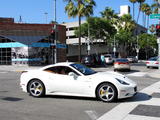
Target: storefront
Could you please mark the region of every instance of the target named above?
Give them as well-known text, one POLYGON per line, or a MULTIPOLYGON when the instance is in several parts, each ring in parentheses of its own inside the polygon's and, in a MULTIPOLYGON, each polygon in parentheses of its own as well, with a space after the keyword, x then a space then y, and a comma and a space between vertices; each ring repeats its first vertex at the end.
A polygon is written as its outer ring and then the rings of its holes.
POLYGON ((0 18, 0 65, 43 65, 52 64, 54 59, 54 55, 53 52, 56 47, 57 51, 57 62, 67 61, 66 60, 66 44, 65 40, 66 36, 65 27, 66 26, 58 25, 57 26, 56 38, 55 36, 55 31, 53 31, 53 24, 30 24, 14 23, 14 20, 11 18, 0 18), (56 44, 54 48, 53 45, 55 39, 56 39, 57 43, 57 46, 56 44))

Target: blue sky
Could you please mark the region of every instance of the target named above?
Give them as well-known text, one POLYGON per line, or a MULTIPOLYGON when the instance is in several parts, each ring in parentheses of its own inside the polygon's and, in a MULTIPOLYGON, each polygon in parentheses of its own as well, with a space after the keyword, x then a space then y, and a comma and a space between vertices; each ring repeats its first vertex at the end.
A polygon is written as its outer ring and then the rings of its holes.
MULTIPOLYGON (((1 0, 0 15, 0 17, 11 17, 15 19, 15 22, 18 22, 20 17, 21 15, 22 17, 22 21, 26 23, 44 23, 49 22, 52 20, 54 20, 54 0, 3 0, 3 1, 1 0), (44 13, 48 13, 47 15, 44 13)), ((127 5, 131 6, 131 14, 132 12, 132 4, 128 1, 130 0, 95 0, 95 1, 97 5, 94 9, 94 16, 100 16, 100 14, 98 14, 106 8, 104 7, 112 7, 113 11, 114 9, 116 13, 120 13, 119 12, 120 5, 127 5)), ((79 19, 75 18, 68 18, 67 14, 65 12, 64 8, 66 4, 63 0, 57 0, 57 19, 58 23, 67 22, 77 21, 79 19)), ((149 3, 150 3, 154 0, 145 0, 149 3)), ((152 20, 151 23, 157 22, 158 24, 157 20, 152 20)), ((136 13, 138 12, 138 8, 136 8, 136 13)))

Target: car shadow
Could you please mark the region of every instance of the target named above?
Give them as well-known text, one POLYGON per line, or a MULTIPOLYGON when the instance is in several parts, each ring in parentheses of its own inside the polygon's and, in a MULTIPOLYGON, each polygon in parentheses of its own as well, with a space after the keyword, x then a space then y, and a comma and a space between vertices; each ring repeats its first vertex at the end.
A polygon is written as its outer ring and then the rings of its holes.
POLYGON ((124 102, 133 102, 146 101, 151 99, 153 97, 145 93, 138 92, 135 96, 130 98, 121 99, 117 102, 123 103, 124 102))
POLYGON ((140 72, 140 70, 136 70, 132 69, 130 71, 126 70, 118 70, 117 72, 124 74, 124 73, 128 74, 126 73, 131 73, 140 72))
POLYGON ((65 100, 84 100, 87 101, 85 100, 90 101, 98 101, 96 98, 86 97, 70 96, 66 96, 56 95, 47 95, 42 98, 51 98, 65 100))
MULTIPOLYGON (((149 95, 144 93, 138 92, 135 96, 128 98, 120 99, 110 103, 118 103, 131 102, 146 101, 151 99, 153 97, 149 95)), ((45 98, 53 98, 59 100, 77 100, 92 101, 105 103, 109 103, 107 102, 103 102, 97 99, 98 98, 83 97, 72 96, 68 96, 54 95, 49 95, 42 97, 45 98)))

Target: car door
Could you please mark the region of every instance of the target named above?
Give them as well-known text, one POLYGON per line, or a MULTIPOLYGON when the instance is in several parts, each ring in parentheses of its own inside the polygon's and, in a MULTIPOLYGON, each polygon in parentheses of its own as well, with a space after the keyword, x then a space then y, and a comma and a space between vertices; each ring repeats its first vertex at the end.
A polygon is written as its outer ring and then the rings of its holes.
POLYGON ((57 73, 52 75, 51 73, 49 76, 50 81, 49 83, 49 87, 51 92, 54 93, 62 93, 81 95, 86 95, 90 93, 90 89, 92 84, 91 79, 88 77, 82 76, 80 75, 75 71, 68 67, 64 66, 60 66, 53 68, 56 69, 57 73), (76 80, 73 76, 68 75, 69 72, 74 72, 77 76, 76 80), (63 73, 60 71, 65 70, 66 73, 63 73))

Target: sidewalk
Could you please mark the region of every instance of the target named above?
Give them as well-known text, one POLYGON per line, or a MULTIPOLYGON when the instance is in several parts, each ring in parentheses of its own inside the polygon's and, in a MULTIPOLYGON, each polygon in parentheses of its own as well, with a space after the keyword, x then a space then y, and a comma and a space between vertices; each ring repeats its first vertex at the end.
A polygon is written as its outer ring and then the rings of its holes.
POLYGON ((44 66, 31 66, 21 65, 17 66, 11 65, 1 65, 0 68, 1 73, 3 71, 9 71, 7 72, 11 71, 16 72, 21 72, 25 70, 36 69, 43 67, 44 66))
POLYGON ((135 96, 137 98, 133 100, 135 101, 130 101, 121 103, 111 110, 103 115, 99 118, 96 120, 160 120, 160 95, 159 90, 160 82, 157 82, 147 87, 142 90, 135 96))

